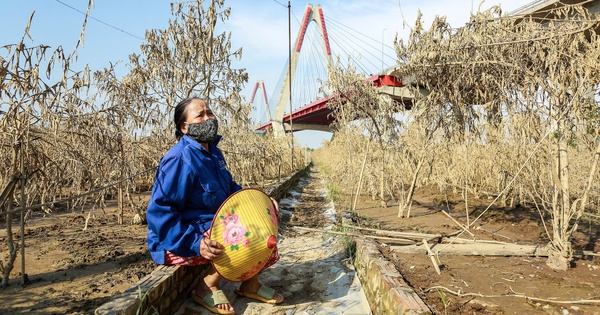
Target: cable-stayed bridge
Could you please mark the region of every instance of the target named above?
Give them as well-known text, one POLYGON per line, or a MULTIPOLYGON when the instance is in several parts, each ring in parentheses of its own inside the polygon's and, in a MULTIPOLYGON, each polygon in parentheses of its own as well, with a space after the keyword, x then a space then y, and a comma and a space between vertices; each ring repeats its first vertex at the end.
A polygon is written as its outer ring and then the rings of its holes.
POLYGON ((264 108, 265 114, 258 118, 257 130, 264 130, 272 128, 276 136, 280 137, 291 131, 310 130, 330 131, 329 125, 335 120, 326 104, 333 97, 326 87, 328 76, 328 68, 338 63, 343 67, 353 67, 355 71, 364 73, 365 79, 381 89, 382 93, 387 93, 396 98, 411 101, 404 87, 404 83, 392 73, 397 61, 393 47, 384 43, 385 28, 381 30, 380 38, 374 39, 372 34, 364 34, 327 17, 320 5, 315 6, 307 4, 303 17, 297 20, 299 28, 295 42, 291 46, 291 58, 285 66, 271 97, 267 97, 265 82, 259 81, 255 85, 251 101, 258 110, 264 108))
MULTIPOLYGON (((393 99, 403 102, 406 108, 410 108, 412 97, 404 86, 412 82, 405 82, 394 73, 397 59, 393 47, 386 45, 384 39, 385 29, 379 34, 363 34, 324 15, 320 5, 314 6, 307 4, 304 15, 301 20, 297 19, 299 26, 298 34, 292 49, 291 64, 286 64, 281 77, 269 100, 266 96, 265 87, 262 82, 255 87, 255 94, 260 86, 264 96, 264 103, 256 108, 265 108, 265 115, 257 120, 257 130, 273 129, 275 136, 280 137, 291 131, 310 130, 331 131, 329 127, 335 119, 327 105, 328 101, 334 97, 325 88, 328 76, 327 69, 338 58, 342 66, 353 67, 365 74, 365 78, 379 88, 382 94, 387 94, 393 99), (291 81, 291 98, 289 87, 291 81), (380 35, 381 40, 374 38, 380 35)), ((600 0, 535 0, 508 14, 517 16, 530 17, 541 20, 554 18, 550 13, 549 9, 567 5, 581 3, 592 13, 600 13, 600 0)), ((254 92, 251 101, 255 100, 254 92)))

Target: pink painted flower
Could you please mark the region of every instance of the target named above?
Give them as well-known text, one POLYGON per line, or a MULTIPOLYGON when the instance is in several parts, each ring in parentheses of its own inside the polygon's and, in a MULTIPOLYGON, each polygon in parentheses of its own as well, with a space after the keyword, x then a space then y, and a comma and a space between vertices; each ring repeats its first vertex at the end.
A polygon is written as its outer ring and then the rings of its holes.
POLYGON ((226 228, 230 225, 239 225, 239 217, 238 215, 233 213, 230 213, 221 218, 221 219, 224 226, 226 228))
POLYGON ((250 245, 250 241, 247 237, 242 243, 242 244, 244 247, 248 247, 250 245))
POLYGON ((228 224, 222 234, 223 240, 227 245, 231 245, 238 244, 244 238, 247 231, 247 227, 240 225, 239 223, 237 224, 228 224))

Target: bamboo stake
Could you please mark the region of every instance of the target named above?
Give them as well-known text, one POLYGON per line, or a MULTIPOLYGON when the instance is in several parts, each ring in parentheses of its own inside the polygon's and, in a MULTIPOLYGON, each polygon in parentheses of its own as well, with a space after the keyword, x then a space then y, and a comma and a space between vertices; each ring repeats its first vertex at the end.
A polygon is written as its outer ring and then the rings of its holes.
POLYGON ((426 253, 430 258, 435 269, 438 275, 442 274, 441 273, 440 269, 434 256, 435 255, 429 246, 426 239, 423 239, 422 241, 426 249, 426 253))
POLYGON ((442 210, 441 210, 443 214, 447 216, 449 218, 462 229, 469 234, 474 238, 475 238, 474 234, 468 230, 468 228, 463 225, 459 222, 450 216, 446 211, 442 210))
POLYGON ((119 225, 123 225, 123 214, 124 202, 123 189, 122 184, 120 184, 118 190, 118 223, 119 225))
POLYGON ((384 235, 393 236, 399 236, 409 238, 421 239, 425 238, 429 240, 433 239, 438 238, 446 237, 456 235, 462 231, 459 231, 444 235, 440 234, 434 234, 420 233, 408 232, 392 231, 377 229, 362 227, 351 225, 344 224, 341 226, 353 229, 369 231, 384 235))
MULTIPOLYGON (((525 245, 505 243, 477 242, 471 242, 473 243, 450 244, 437 251, 449 255, 480 256, 520 256, 543 257, 548 257, 548 250, 546 246, 536 245, 525 245)), ((403 246, 392 246, 389 248, 393 251, 410 254, 419 254, 425 251, 421 246, 413 245, 405 245, 403 246)), ((579 250, 574 250, 572 254, 584 256, 600 256, 600 253, 591 251, 579 250)))
MULTIPOLYGON (((20 218, 21 248, 21 281, 22 285, 26 285, 29 281, 26 273, 25 258, 25 212, 23 209, 20 214, 20 218)), ((21 186, 21 205, 24 206, 26 205, 26 196, 25 192, 26 184, 25 162, 24 157, 23 142, 20 142, 19 149, 20 158, 21 186)))
POLYGON ((354 233, 342 232, 327 230, 321 229, 311 228, 296 226, 292 226, 292 228, 300 230, 307 231, 323 233, 327 233, 341 235, 356 237, 361 237, 382 240, 390 242, 403 243, 409 245, 416 244, 416 242, 412 240, 399 238, 395 238, 376 236, 358 234, 354 233))
POLYGON ((358 183, 355 197, 354 202, 352 207, 352 211, 354 212, 356 208, 356 206, 358 199, 359 194, 360 196, 360 191, 361 189, 363 176, 366 163, 367 157, 370 152, 369 148, 370 148, 371 139, 369 138, 366 151, 365 150, 365 155, 361 168, 361 172, 360 174, 358 183))

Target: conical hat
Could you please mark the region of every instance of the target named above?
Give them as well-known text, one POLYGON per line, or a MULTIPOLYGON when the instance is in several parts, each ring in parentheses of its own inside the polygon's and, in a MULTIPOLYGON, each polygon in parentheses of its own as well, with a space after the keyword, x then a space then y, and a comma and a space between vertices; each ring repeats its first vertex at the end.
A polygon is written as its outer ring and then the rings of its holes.
POLYGON ((277 241, 278 229, 278 220, 274 205, 265 193, 257 189, 242 189, 229 197, 220 207, 213 220, 210 235, 210 239, 218 242, 225 247, 223 254, 211 262, 217 272, 227 280, 235 282, 245 281, 258 273, 264 266, 272 253, 277 241))

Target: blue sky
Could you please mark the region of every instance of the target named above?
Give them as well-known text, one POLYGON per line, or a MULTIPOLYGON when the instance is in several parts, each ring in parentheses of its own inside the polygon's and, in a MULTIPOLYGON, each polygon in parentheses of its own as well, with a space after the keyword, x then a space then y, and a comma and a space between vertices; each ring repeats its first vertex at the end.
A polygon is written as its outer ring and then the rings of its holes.
MULTIPOLYGON (((243 47, 243 59, 235 63, 236 67, 248 69, 249 81, 242 93, 249 101, 254 83, 258 80, 264 80, 269 98, 281 75, 288 59, 288 21, 287 0, 232 0, 225 3, 233 9, 230 18, 223 27, 232 33, 232 48, 243 47)), ((77 68, 83 68, 86 63, 94 71, 120 60, 125 64, 130 53, 138 53, 146 29, 165 28, 171 16, 169 1, 147 0, 96 0, 86 30, 84 47, 80 48, 77 68)), ((446 15, 449 23, 454 27, 459 27, 468 21, 471 10, 477 11, 480 1, 462 0, 448 1, 440 0, 414 1, 400 0, 324 0, 320 2, 312 1, 313 5, 321 4, 326 17, 333 19, 359 32, 382 40, 391 47, 395 34, 406 39, 420 9, 427 28, 436 15, 446 15)), ((21 38, 29 16, 35 11, 30 33, 34 41, 26 41, 27 45, 45 44, 54 47, 61 45, 67 52, 71 52, 77 41, 84 16, 76 10, 85 11, 88 0, 0 0, 0 46, 17 43, 21 38)), ((294 135, 301 145, 314 148, 319 147, 322 141, 331 137, 330 133, 303 131, 294 135)), ((292 20, 292 43, 297 36, 298 28, 297 20, 302 18, 307 1, 291 0, 292 20)), ((481 9, 487 9, 494 5, 500 5, 505 12, 519 8, 525 3, 521 0, 495 0, 482 2, 481 9)), ((394 60, 385 60, 386 65, 393 65, 394 60)))

